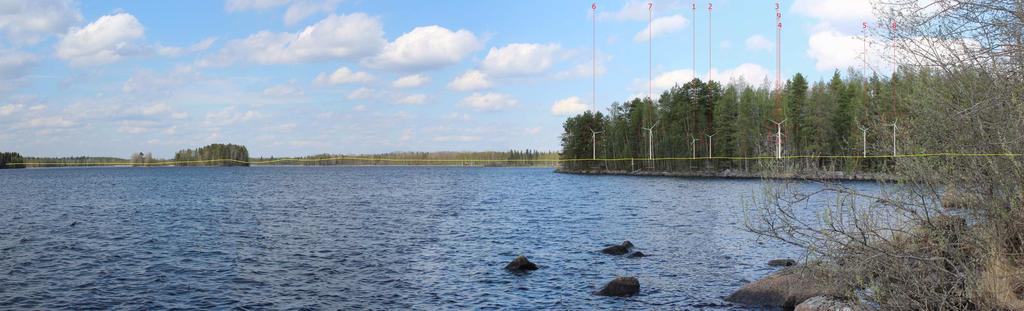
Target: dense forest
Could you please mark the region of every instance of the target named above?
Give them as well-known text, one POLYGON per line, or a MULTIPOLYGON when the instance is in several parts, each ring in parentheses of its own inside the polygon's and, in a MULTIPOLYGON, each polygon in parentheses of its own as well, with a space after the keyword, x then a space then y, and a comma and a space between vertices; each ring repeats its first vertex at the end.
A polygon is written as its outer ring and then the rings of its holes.
POLYGON ((24 161, 23 157, 19 153, 15 152, 0 152, 0 169, 4 169, 25 168, 24 161))
POLYGON ((227 144, 212 144, 196 149, 187 149, 179 151, 175 154, 174 161, 174 165, 179 166, 249 166, 249 154, 247 148, 241 145, 227 144))
MULTIPOLYGON (((570 160, 562 166, 568 170, 656 170, 660 171, 726 169, 758 170, 758 158, 771 159, 777 155, 777 122, 781 122, 781 155, 786 156, 809 156, 791 162, 801 169, 878 171, 887 168, 888 160, 870 157, 893 154, 893 123, 905 117, 907 98, 914 98, 914 84, 934 79, 933 74, 926 71, 901 70, 890 78, 875 76, 866 77, 851 70, 844 79, 837 70, 828 81, 811 82, 798 72, 777 90, 766 82, 758 87, 742 81, 734 81, 724 86, 716 81, 706 82, 696 79, 674 87, 662 93, 656 102, 638 98, 622 103, 613 103, 606 113, 589 111, 565 120, 561 140, 562 158, 570 160), (833 158, 820 156, 853 156, 846 158, 833 158), (641 161, 649 158, 662 159, 654 161, 641 161)), ((897 130, 897 148, 900 134, 897 130)))
POLYGON ((507 167, 520 166, 533 166, 552 167, 557 163, 559 156, 557 152, 545 152, 526 149, 528 150, 510 150, 506 152, 489 151, 477 152, 398 152, 379 154, 349 155, 331 154, 321 154, 295 158, 258 158, 253 161, 253 165, 445 165, 507 167))
POLYGON ((121 165, 127 161, 126 159, 113 157, 74 156, 76 157, 24 157, 25 166, 30 168, 45 167, 68 167, 91 166, 114 166, 121 165))

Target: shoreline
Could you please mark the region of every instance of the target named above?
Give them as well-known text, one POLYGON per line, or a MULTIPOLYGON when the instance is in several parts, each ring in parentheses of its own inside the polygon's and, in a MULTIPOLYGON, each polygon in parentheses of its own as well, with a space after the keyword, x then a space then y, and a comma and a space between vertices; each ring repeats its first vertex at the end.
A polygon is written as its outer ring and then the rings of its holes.
POLYGON ((877 173, 865 173, 847 174, 841 171, 836 172, 820 171, 809 174, 791 173, 767 176, 760 173, 755 173, 731 170, 715 171, 635 171, 632 172, 623 170, 568 170, 559 168, 554 171, 563 174, 586 175, 636 176, 647 177, 705 178, 728 179, 774 179, 807 180, 848 181, 872 181, 877 182, 896 181, 895 177, 887 174, 877 173))

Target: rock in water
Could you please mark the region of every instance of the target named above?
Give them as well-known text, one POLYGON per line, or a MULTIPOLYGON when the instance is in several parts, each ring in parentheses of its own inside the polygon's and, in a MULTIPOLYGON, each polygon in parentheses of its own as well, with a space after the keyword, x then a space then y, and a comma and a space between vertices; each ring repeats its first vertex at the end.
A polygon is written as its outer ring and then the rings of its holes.
POLYGON ((505 268, 506 270, 513 271, 537 270, 538 266, 527 259, 527 257, 520 255, 510 262, 505 268))
POLYGON ((607 247, 601 250, 602 253, 613 255, 623 255, 628 253, 633 246, 633 245, 629 240, 623 242, 623 243, 619 245, 615 245, 607 247))
POLYGON ((605 296, 626 297, 638 294, 640 290, 640 285, 638 279, 634 277, 617 277, 611 281, 598 291, 594 293, 596 295, 605 296))
POLYGON ((647 255, 639 251, 633 253, 628 256, 630 258, 637 258, 646 257, 647 255))
POLYGON ((860 311, 865 309, 830 296, 817 296, 806 300, 795 307, 794 311, 860 311))
POLYGON ((796 265, 796 264, 795 260, 790 259, 786 258, 788 259, 775 259, 768 261, 768 266, 774 266, 772 267, 781 266, 787 267, 796 265))
POLYGON ((786 309, 790 309, 810 298, 817 296, 833 296, 838 297, 842 296, 839 291, 816 280, 811 276, 800 272, 798 267, 791 267, 779 271, 764 278, 747 284, 732 294, 725 298, 725 301, 753 306, 781 307, 786 309))

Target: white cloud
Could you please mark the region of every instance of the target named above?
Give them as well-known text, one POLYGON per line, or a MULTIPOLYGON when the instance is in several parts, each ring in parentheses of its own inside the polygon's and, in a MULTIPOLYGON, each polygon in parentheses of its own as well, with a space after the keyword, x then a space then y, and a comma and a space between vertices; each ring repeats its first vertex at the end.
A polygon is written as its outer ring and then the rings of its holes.
POLYGON ((329 75, 325 73, 321 73, 314 79, 314 83, 320 85, 336 85, 340 84, 363 83, 368 82, 373 80, 373 76, 368 73, 360 71, 353 71, 346 67, 341 67, 329 75))
POLYGON ((583 103, 581 99, 576 96, 574 96, 557 101, 552 105, 550 110, 553 115, 561 116, 574 115, 584 112, 588 109, 587 105, 583 103))
POLYGON ((260 112, 251 110, 243 111, 237 111, 236 106, 231 106, 222 110, 208 113, 206 115, 205 123, 209 126, 228 126, 237 123, 244 122, 263 117, 263 116, 260 112))
POLYGON ((418 87, 424 85, 430 81, 429 77, 421 74, 415 74, 402 77, 392 82, 392 86, 398 88, 409 88, 418 87))
POLYGON ((756 34, 749 37, 745 40, 746 49, 754 51, 761 51, 761 50, 770 52, 773 48, 774 44, 765 37, 759 34, 756 34))
POLYGON ((492 47, 485 58, 482 63, 482 69, 488 73, 501 76, 512 76, 538 74, 543 72, 552 66, 555 62, 561 47, 557 44, 533 44, 515 43, 499 48, 492 47))
POLYGON ((144 36, 144 28, 135 17, 127 13, 118 13, 120 14, 103 16, 83 28, 71 28, 57 46, 57 57, 67 60, 74 66, 100 65, 117 61, 125 55, 139 52, 139 48, 132 42, 144 36))
POLYGON ((815 68, 818 70, 824 70, 845 69, 851 66, 855 66, 862 63, 863 41, 856 37, 852 36, 844 35, 834 31, 827 30, 818 32, 811 35, 808 42, 808 56, 815 60, 815 68))
POLYGON ((352 100, 359 100, 366 99, 370 98, 374 96, 374 91, 371 89, 365 87, 361 87, 352 91, 348 94, 347 99, 352 100))
POLYGON ((412 94, 414 95, 410 95, 402 97, 397 100, 398 103, 405 104, 416 105, 424 103, 427 97, 425 94, 412 94))
POLYGON ((792 11, 797 14, 812 17, 824 21, 833 22, 839 24, 857 22, 856 25, 860 25, 859 21, 868 21, 872 20, 872 5, 870 1, 830 0, 796 0, 792 6, 792 11))
POLYGON ((287 64, 337 59, 354 59, 376 53, 385 43, 382 27, 378 19, 362 13, 355 13, 347 15, 331 15, 298 33, 278 33, 262 31, 243 39, 230 41, 216 58, 200 63, 209 66, 229 65, 235 58, 261 64, 287 64))
POLYGON ((734 68, 722 71, 723 72, 717 72, 717 70, 713 70, 713 78, 717 81, 724 81, 741 80, 754 84, 758 84, 773 75, 768 70, 757 64, 751 63, 744 63, 734 68))
POLYGON ((660 17, 653 20, 650 25, 649 25, 639 32, 634 35, 634 42, 646 42, 652 35, 655 39, 661 35, 677 31, 683 29, 688 23, 687 19, 681 15, 674 15, 670 16, 660 17))
POLYGON ((487 75, 478 70, 469 70, 454 79, 448 85, 449 89, 460 91, 471 91, 489 88, 493 86, 492 82, 488 80, 487 75))
MULTIPOLYGON (((694 71, 690 69, 680 69, 662 73, 654 77, 653 81, 651 83, 651 87, 653 90, 655 98, 657 98, 657 94, 671 88, 676 85, 681 85, 686 83, 694 78, 694 71)), ((642 81, 637 80, 636 84, 638 89, 648 90, 648 85, 647 81, 642 81)), ((643 97, 647 97, 645 93, 643 97)))
POLYGON ((463 99, 461 103, 462 106, 471 108, 480 111, 496 111, 517 106, 518 105, 518 101, 506 94, 492 92, 484 94, 479 93, 475 93, 463 99))
POLYGON ((32 1, 1 1, 0 6, 0 29, 3 33, 5 38, 15 43, 35 44, 50 34, 62 34, 71 26, 81 22, 82 17, 77 8, 76 0, 34 0, 32 1))
POLYGON ((368 108, 364 105, 355 105, 357 106, 353 106, 352 110, 358 112, 366 111, 367 109, 368 108))
POLYGON ((39 61, 39 57, 31 54, 13 50, 0 49, 0 80, 16 79, 22 77, 27 73, 29 69, 39 61))
POLYGON ((289 84, 279 84, 267 88, 263 90, 263 95, 271 97, 294 97, 303 96, 304 92, 296 86, 289 84))
POLYGON ((420 70, 437 68, 457 63, 470 53, 481 48, 482 44, 473 33, 462 29, 454 32, 443 27, 433 25, 431 26, 417 27, 397 38, 394 42, 388 43, 380 54, 363 62, 368 66, 378 68, 387 68, 403 70, 420 70))
MULTIPOLYGON (((756 84, 761 82, 767 77, 771 77, 771 73, 760 65, 752 63, 744 63, 734 68, 723 70, 713 68, 711 73, 712 77, 715 81, 729 81, 743 79, 744 81, 756 84)), ((652 86, 655 98, 661 93, 671 88, 676 85, 682 85, 688 82, 695 77, 693 69, 679 69, 662 73, 655 76, 652 82, 652 86)), ((636 79, 634 82, 634 89, 643 91, 642 97, 646 97, 648 89, 648 81, 645 79, 636 79)), ((706 74, 695 76, 706 81, 707 77, 706 74)))

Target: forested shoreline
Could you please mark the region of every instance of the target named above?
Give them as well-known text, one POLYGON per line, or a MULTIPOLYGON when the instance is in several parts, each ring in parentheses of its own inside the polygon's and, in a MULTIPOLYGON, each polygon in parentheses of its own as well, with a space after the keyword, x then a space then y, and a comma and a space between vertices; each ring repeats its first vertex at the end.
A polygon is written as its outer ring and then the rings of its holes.
POLYGON ((758 86, 742 81, 732 81, 724 86, 716 81, 707 82, 695 79, 665 91, 653 102, 646 98, 611 104, 606 113, 588 111, 569 118, 563 124, 562 144, 563 172, 598 171, 651 171, 672 172, 737 170, 756 173, 777 156, 800 156, 787 159, 787 167, 797 172, 881 173, 891 168, 891 159, 873 157, 893 155, 893 122, 897 124, 896 149, 899 154, 919 151, 900 144, 899 123, 913 117, 905 112, 914 105, 928 105, 914 99, 915 84, 935 82, 935 74, 926 70, 901 69, 891 77, 865 76, 852 70, 844 77, 837 70, 828 81, 810 82, 799 72, 777 89, 765 82, 758 86), (777 139, 781 129, 781 144, 777 139))
POLYGON ((525 150, 464 152, 396 152, 377 154, 320 154, 298 157, 250 157, 246 146, 230 144, 213 144, 195 149, 186 149, 176 152, 174 159, 160 159, 147 152, 132 153, 128 159, 112 157, 22 157, 16 153, 0 153, 0 166, 7 168, 33 167, 112 166, 150 167, 159 166, 314 166, 347 165, 359 166, 378 165, 458 166, 511 167, 555 167, 559 160, 559 153, 551 151, 525 150))

